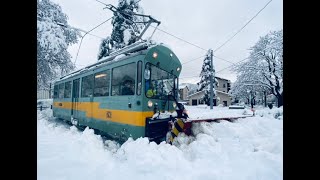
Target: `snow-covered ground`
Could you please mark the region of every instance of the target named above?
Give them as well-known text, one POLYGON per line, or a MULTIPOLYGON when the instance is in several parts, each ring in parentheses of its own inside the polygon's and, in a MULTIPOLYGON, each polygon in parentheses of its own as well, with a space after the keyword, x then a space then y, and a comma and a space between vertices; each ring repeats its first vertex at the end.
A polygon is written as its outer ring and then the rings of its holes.
MULTIPOLYGON (((279 180, 283 179, 283 108, 270 109, 261 107, 256 109, 256 116, 237 120, 233 123, 226 121, 194 124, 192 129, 195 137, 180 135, 176 138, 175 146, 164 143, 158 145, 153 142, 149 142, 147 138, 140 138, 135 141, 131 139, 121 145, 113 141, 102 139, 99 135, 95 135, 92 129, 87 128, 83 131, 52 118, 51 108, 37 113, 37 172, 38 180, 67 180, 74 179, 79 180, 106 179, 110 180, 129 179, 140 179, 165 180, 179 179, 190 180, 196 179, 207 180, 279 180)), ((248 109, 229 109, 225 107, 216 107, 212 110, 205 106, 186 106, 192 118, 209 118, 222 116, 239 115, 253 113, 248 109)))

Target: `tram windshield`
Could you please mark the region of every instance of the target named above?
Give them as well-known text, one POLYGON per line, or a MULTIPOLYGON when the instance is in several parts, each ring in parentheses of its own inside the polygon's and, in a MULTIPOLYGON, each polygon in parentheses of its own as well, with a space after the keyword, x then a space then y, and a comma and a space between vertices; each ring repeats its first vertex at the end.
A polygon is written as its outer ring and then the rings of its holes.
POLYGON ((146 66, 144 74, 145 84, 145 93, 146 97, 155 99, 174 100, 172 95, 175 95, 175 90, 177 86, 176 83, 176 76, 155 66, 150 63, 147 63, 146 66))

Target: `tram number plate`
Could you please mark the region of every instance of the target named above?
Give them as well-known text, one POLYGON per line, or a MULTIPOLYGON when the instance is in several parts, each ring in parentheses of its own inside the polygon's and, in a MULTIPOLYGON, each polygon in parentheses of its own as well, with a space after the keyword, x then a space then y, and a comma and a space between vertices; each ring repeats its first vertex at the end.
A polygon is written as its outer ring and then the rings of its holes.
POLYGON ((112 113, 109 111, 107 111, 106 114, 107 118, 111 118, 112 117, 112 113))

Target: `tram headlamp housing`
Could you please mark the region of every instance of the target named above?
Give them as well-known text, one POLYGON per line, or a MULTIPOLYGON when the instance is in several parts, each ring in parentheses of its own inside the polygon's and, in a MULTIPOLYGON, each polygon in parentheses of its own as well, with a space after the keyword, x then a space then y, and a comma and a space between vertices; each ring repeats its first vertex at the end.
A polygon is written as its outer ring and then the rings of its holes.
POLYGON ((147 106, 150 108, 153 106, 153 102, 150 100, 149 99, 147 106))

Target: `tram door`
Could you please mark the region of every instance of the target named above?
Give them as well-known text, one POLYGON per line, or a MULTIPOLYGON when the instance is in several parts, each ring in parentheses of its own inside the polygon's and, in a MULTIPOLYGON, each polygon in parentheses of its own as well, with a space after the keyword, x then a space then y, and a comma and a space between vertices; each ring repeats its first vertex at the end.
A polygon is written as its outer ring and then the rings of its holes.
POLYGON ((80 79, 75 79, 77 80, 73 80, 73 85, 72 106, 71 115, 73 118, 77 118, 78 116, 78 110, 77 112, 78 108, 79 104, 78 105, 79 99, 79 91, 80 79))

